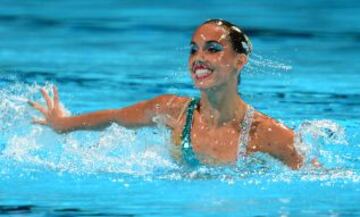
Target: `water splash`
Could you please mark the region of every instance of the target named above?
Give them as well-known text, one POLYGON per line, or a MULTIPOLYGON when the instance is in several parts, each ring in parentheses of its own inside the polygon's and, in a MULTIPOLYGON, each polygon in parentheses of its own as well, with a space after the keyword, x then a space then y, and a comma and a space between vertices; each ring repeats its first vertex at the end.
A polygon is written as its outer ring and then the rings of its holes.
MULTIPOLYGON (((180 180, 207 179, 217 179, 230 184, 241 181, 251 184, 260 184, 265 182, 262 177, 266 177, 266 182, 290 182, 298 179, 311 181, 316 180, 331 180, 346 179, 356 182, 360 180, 359 175, 356 171, 338 168, 344 164, 342 153, 330 148, 344 147, 347 143, 344 129, 336 123, 329 120, 304 121, 297 129, 297 139, 296 147, 305 157, 308 166, 312 158, 318 158, 326 167, 334 165, 338 167, 327 170, 315 170, 311 167, 305 167, 299 172, 294 172, 272 157, 261 153, 254 154, 242 161, 235 167, 203 166, 196 169, 189 170, 175 163, 169 153, 170 139, 170 132, 160 125, 156 128, 145 128, 137 131, 126 129, 115 124, 101 132, 77 132, 60 135, 45 127, 30 124, 31 117, 37 113, 27 105, 27 99, 39 100, 42 96, 38 93, 39 85, 35 84, 25 84, 17 83, 0 90, 1 101, 0 108, 1 113, 0 120, 4 125, 1 130, 0 139, 4 141, 0 152, 0 161, 3 165, 0 171, 2 177, 14 175, 17 168, 23 174, 32 174, 36 171, 52 171, 59 174, 66 173, 74 175, 81 175, 92 174, 97 175, 108 174, 112 177, 118 175, 124 175, 139 176, 149 180, 153 179, 180 180)), ((51 83, 45 87, 51 90, 51 83)))
POLYGON ((286 72, 291 71, 293 67, 292 66, 281 61, 276 60, 272 59, 269 58, 259 54, 253 53, 249 59, 249 62, 247 66, 248 70, 252 72, 252 73, 259 72, 286 72))
MULTIPOLYGON (((137 131, 129 130, 116 125, 110 127, 101 133, 87 132, 79 132, 61 135, 57 134, 47 127, 31 125, 31 118, 39 114, 27 104, 28 99, 39 101, 45 104, 39 93, 40 86, 36 84, 29 85, 21 83, 16 83, 0 90, 0 96, 2 99, 0 106, 0 122, 2 122, 1 128, 0 141, 3 140, 1 149, 0 158, 18 162, 19 166, 30 165, 63 172, 65 171, 75 173, 95 173, 99 172, 114 173, 125 173, 141 175, 142 174, 151 173, 155 170, 164 167, 173 168, 175 164, 170 160, 169 154, 165 152, 166 144, 165 138, 169 138, 168 133, 157 129, 145 129, 137 131)), ((46 84, 44 88, 50 92, 52 84, 46 84)))
POLYGON ((1 131, 8 131, 17 123, 27 115, 26 112, 27 112, 25 104, 30 97, 34 95, 35 87, 36 85, 32 86, 28 86, 21 84, 17 83, 8 88, 0 89, 0 99, 1 97, 0 106, 0 119, 2 123, 0 127, 1 131))
POLYGON ((143 129, 142 133, 129 130, 114 124, 99 135, 92 132, 85 132, 73 133, 66 135, 58 135, 50 130, 39 126, 34 126, 28 134, 18 135, 14 135, 8 140, 5 148, 2 152, 2 157, 8 159, 15 160, 19 166, 27 165, 31 165, 35 168, 48 169, 62 173, 67 172, 75 174, 96 174, 105 173, 142 175, 151 174, 156 170, 163 168, 167 169, 176 168, 176 164, 174 164, 166 152, 166 147, 162 144, 158 144, 159 141, 146 141, 138 136, 149 136, 154 134, 153 129, 143 129))
POLYGON ((321 163, 328 164, 329 162, 333 162, 338 165, 342 163, 342 159, 339 154, 335 154, 327 149, 332 145, 346 145, 348 144, 345 131, 340 125, 332 121, 328 120, 315 120, 313 121, 306 121, 301 124, 297 130, 296 134, 296 138, 295 145, 298 151, 304 156, 306 164, 311 164, 311 161, 315 159, 320 159, 321 163))

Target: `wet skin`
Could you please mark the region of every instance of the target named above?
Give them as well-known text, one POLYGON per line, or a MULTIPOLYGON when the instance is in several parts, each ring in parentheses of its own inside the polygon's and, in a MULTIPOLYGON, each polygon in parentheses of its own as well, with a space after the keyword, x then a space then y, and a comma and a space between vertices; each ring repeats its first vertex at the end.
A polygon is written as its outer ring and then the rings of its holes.
MULTIPOLYGON (((239 97, 237 86, 237 77, 241 70, 247 62, 247 55, 234 52, 228 37, 228 31, 220 26, 211 23, 200 26, 193 35, 190 46, 189 67, 190 75, 201 94, 200 104, 194 113, 191 135, 193 148, 200 160, 205 163, 216 164, 234 164, 237 158, 240 130, 240 125, 249 106, 239 97)), ((54 98, 50 98, 47 92, 43 88, 41 91, 47 103, 46 107, 34 102, 30 102, 31 106, 38 110, 44 115, 44 119, 34 121, 34 123, 46 125, 61 133, 77 130, 97 130, 102 129, 114 122, 125 127, 132 128, 155 125, 154 116, 172 130, 173 149, 174 157, 179 158, 180 152, 181 134, 185 123, 186 111, 190 98, 171 95, 163 95, 125 108, 99 111, 77 116, 65 116, 59 105, 59 100, 57 89, 53 88, 54 98)), ((269 117, 259 112, 255 112, 250 132, 250 137, 246 149, 246 155, 255 152, 262 152, 267 153, 280 160, 291 168, 296 169, 302 166, 303 160, 301 156, 294 147, 294 135, 293 131, 269 117)))

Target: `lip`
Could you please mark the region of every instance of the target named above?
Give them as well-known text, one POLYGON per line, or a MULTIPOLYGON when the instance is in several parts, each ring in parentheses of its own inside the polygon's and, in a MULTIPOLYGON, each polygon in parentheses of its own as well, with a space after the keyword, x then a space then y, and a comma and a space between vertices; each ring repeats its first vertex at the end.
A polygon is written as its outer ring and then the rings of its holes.
POLYGON ((194 63, 193 67, 192 68, 192 72, 195 76, 195 79, 198 80, 202 80, 207 78, 213 74, 213 69, 212 69, 208 66, 204 64, 200 63, 201 64, 197 63, 194 63), (196 74, 196 73, 197 70, 207 70, 211 73, 203 74, 202 75, 196 74))
POLYGON ((210 73, 203 75, 199 75, 195 74, 195 78, 198 80, 203 80, 209 77, 213 74, 212 71, 210 73))
POLYGON ((213 70, 208 66, 204 64, 194 63, 192 68, 192 72, 195 73, 196 71, 197 70, 202 69, 206 69, 212 72, 213 70))

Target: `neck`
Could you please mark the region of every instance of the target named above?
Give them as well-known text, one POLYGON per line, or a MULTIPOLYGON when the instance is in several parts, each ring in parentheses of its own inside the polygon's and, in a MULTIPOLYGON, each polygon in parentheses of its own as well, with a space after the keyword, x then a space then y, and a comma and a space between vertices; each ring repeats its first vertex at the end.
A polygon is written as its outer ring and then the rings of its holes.
POLYGON ((246 103, 242 100, 237 91, 237 88, 226 86, 216 87, 208 89, 201 91, 200 110, 201 119, 210 127, 220 127, 232 122, 241 123, 246 111, 246 103))

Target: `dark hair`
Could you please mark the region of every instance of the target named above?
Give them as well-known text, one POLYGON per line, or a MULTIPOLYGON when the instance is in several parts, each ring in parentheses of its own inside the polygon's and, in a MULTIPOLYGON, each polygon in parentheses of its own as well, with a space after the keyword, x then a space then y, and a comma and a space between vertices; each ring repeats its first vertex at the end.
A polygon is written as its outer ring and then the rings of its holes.
MULTIPOLYGON (((238 53, 242 53, 248 56, 251 54, 252 50, 252 45, 250 40, 248 37, 238 26, 231 23, 225 20, 221 19, 211 19, 209 20, 208 20, 202 24, 200 26, 211 23, 221 26, 228 31, 230 41, 234 50, 238 53)), ((238 84, 239 85, 241 81, 240 73, 239 72, 238 81, 237 80, 238 84)))
POLYGON ((229 38, 234 50, 238 53, 243 53, 247 55, 250 55, 252 51, 252 46, 251 42, 248 37, 238 26, 231 23, 225 20, 221 19, 210 19, 203 23, 201 26, 205 24, 213 23, 226 29, 229 33, 229 38))

